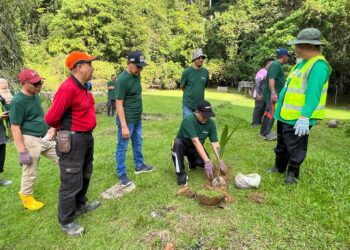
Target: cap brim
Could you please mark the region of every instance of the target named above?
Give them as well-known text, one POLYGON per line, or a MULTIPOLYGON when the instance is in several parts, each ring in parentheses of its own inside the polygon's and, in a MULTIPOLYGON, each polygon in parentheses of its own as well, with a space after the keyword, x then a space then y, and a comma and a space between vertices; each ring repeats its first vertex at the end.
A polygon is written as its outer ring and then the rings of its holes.
POLYGON ((204 57, 205 60, 207 57, 208 56, 202 55, 197 57, 193 59, 192 58, 192 62, 201 57, 204 57))
POLYGON ((133 63, 137 66, 140 67, 144 67, 148 65, 148 64, 144 62, 139 62, 141 63, 133 63))
POLYGON ((299 40, 295 39, 286 43, 288 44, 286 45, 290 45, 305 44, 320 45, 321 45, 325 44, 324 43, 320 41, 314 40, 299 40))
POLYGON ((206 112, 200 111, 203 116, 208 118, 215 117, 215 113, 212 111, 206 112))
POLYGON ((29 80, 24 81, 27 82, 31 84, 37 83, 38 82, 42 80, 43 80, 43 78, 39 76, 37 76, 29 80))

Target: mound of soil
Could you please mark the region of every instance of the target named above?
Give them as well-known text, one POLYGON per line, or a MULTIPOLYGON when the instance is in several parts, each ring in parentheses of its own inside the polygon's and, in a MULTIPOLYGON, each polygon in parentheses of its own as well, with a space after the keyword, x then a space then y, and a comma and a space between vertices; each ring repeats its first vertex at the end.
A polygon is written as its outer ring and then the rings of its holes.
POLYGON ((255 202, 259 204, 261 204, 265 203, 266 197, 264 193, 254 192, 256 193, 250 193, 246 195, 247 199, 253 202, 255 202))
POLYGON ((217 196, 212 197, 204 195, 196 195, 196 197, 200 204, 207 206, 214 206, 218 205, 225 200, 225 199, 224 195, 217 196))

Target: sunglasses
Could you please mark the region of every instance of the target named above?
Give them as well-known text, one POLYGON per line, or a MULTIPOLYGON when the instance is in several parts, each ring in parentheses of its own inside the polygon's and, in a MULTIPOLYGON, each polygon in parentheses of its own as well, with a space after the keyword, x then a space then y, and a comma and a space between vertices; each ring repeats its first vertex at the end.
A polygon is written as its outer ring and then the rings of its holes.
POLYGON ((43 85, 43 81, 40 81, 38 82, 30 84, 35 87, 38 87, 43 85))
POLYGON ((138 70, 139 69, 143 69, 143 66, 136 66, 138 70))

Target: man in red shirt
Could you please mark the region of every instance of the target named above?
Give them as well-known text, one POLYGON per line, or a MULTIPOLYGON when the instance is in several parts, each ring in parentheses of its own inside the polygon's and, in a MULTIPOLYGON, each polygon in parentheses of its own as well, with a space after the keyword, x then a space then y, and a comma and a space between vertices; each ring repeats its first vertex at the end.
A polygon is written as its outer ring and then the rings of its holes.
POLYGON ((57 153, 59 157, 60 173, 61 184, 59 192, 58 215, 58 220, 64 232, 71 236, 79 236, 84 232, 84 228, 74 222, 74 219, 81 214, 95 209, 101 204, 97 201, 88 204, 86 195, 88 188, 93 168, 93 159, 94 141, 92 132, 96 125, 96 118, 94 106, 94 100, 92 94, 88 91, 86 83, 91 80, 94 69, 91 64, 95 57, 79 51, 73 51, 68 56, 66 60, 66 65, 71 72, 67 79, 62 83, 56 93, 51 107, 46 115, 45 120, 47 124, 59 130, 57 146, 57 153))

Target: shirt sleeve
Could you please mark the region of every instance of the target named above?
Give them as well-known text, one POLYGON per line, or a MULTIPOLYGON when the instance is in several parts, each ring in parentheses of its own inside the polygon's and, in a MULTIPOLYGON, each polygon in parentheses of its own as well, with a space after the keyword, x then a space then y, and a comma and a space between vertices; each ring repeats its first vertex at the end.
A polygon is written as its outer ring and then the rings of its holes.
POLYGON ((71 102, 73 98, 72 94, 72 90, 66 88, 61 85, 61 86, 56 93, 53 100, 51 108, 48 111, 45 117, 45 120, 48 125, 55 128, 59 128, 61 125, 61 121, 67 109, 71 106, 71 102))
POLYGON ((274 61, 276 62, 273 62, 270 66, 268 70, 269 79, 267 80, 271 79, 275 79, 278 78, 278 77, 280 73, 281 67, 278 62, 274 61))
POLYGON ((182 74, 180 82, 180 86, 185 87, 187 84, 187 70, 185 70, 182 74))
POLYGON ((122 79, 118 79, 117 84, 116 98, 119 99, 124 100, 126 96, 127 92, 127 82, 126 82, 122 79))
POLYGON ((181 125, 183 130, 183 134, 184 138, 188 138, 190 139, 198 137, 198 134, 195 128, 195 126, 192 121, 193 120, 185 119, 182 121, 182 125, 181 125))
POLYGON ((210 119, 209 122, 210 120, 209 136, 210 143, 211 142, 218 142, 217 130, 216 125, 214 121, 215 120, 210 119))
POLYGON ((317 107, 320 101, 324 84, 326 83, 330 75, 330 70, 328 66, 325 62, 321 61, 317 61, 314 65, 310 72, 307 84, 306 92, 305 93, 306 97, 304 106, 301 112, 301 115, 310 118, 317 107))
POLYGON ((12 102, 9 115, 10 117, 11 124, 15 125, 19 125, 21 126, 24 120, 25 114, 25 109, 22 104, 21 104, 17 102, 12 102))

